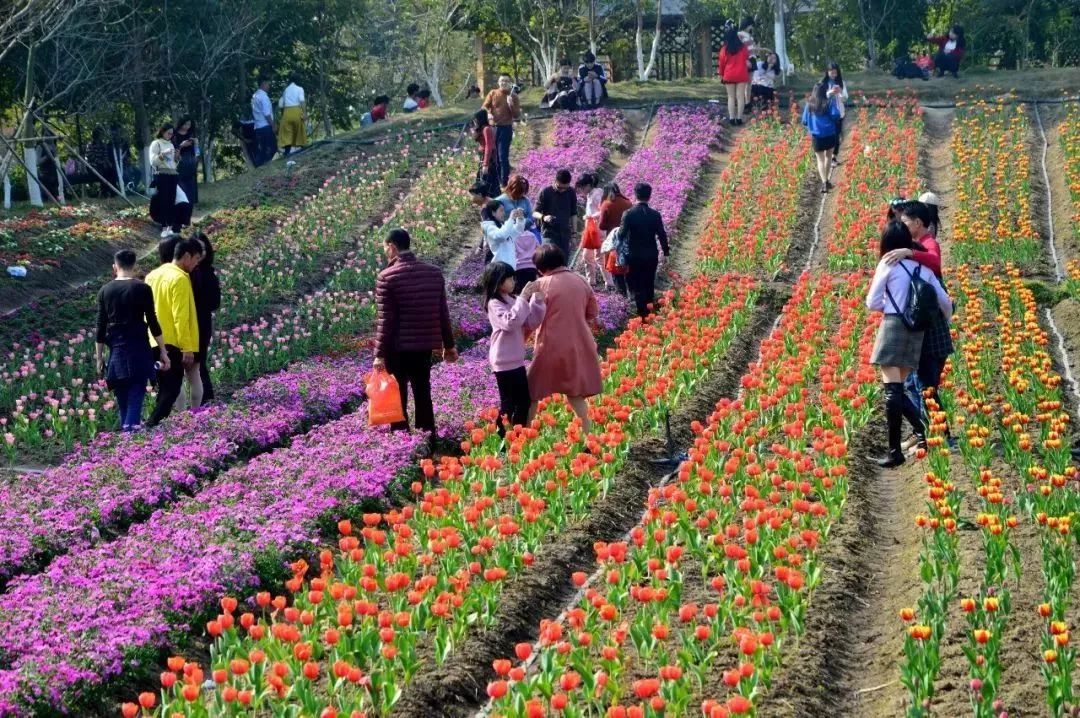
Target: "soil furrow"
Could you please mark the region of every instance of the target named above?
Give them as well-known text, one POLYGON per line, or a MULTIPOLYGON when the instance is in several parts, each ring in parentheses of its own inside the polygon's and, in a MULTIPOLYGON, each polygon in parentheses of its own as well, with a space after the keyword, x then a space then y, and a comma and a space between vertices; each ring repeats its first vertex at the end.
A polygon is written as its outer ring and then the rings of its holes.
MULTIPOLYGON (((403 718, 438 716, 470 716, 486 699, 485 686, 493 674, 492 661, 512 654, 514 643, 535 640, 540 619, 557 615, 576 591, 569 578, 575 570, 589 571, 595 564, 593 542, 620 539, 638 520, 649 489, 659 483, 666 471, 653 462, 665 454, 664 437, 652 436, 635 443, 619 481, 582 522, 563 532, 536 555, 534 566, 507 587, 492 629, 474 631, 443 666, 429 666, 418 674, 391 715, 403 718)), ((733 397, 748 363, 756 355, 759 342, 766 336, 785 298, 776 292, 763 292, 750 327, 742 332, 725 357, 722 368, 712 373, 691 398, 671 418, 675 446, 687 446, 691 441, 690 422, 706 418, 722 397, 733 397)))

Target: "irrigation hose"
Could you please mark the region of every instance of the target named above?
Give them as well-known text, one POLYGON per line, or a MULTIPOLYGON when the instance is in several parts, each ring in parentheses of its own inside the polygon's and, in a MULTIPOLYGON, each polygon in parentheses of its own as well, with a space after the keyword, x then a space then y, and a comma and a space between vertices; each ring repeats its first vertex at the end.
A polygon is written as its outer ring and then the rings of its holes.
POLYGON ((1052 189, 1047 169, 1048 140, 1039 110, 1039 102, 1034 102, 1034 109, 1042 141, 1041 170, 1047 197, 1046 218, 1048 230, 1049 245, 1054 264, 1055 280, 1060 283, 1065 278, 1056 249, 1056 243, 1054 223, 1052 189))

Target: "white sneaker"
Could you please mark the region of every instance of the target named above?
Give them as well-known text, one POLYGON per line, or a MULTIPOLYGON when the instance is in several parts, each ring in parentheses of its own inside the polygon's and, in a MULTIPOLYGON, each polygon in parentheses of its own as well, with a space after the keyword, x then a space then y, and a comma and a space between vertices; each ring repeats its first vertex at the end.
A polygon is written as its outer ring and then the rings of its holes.
POLYGON ((160 237, 163 239, 170 237, 173 234, 171 228, 167 227, 162 230, 160 237))

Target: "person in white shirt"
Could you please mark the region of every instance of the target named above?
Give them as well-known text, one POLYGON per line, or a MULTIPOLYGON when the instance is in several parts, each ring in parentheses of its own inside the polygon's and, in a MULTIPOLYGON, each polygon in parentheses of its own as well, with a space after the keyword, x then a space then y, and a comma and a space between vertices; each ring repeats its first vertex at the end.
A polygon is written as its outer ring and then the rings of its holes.
POLYGON ((867 295, 866 305, 869 309, 884 312, 884 317, 879 328, 870 361, 879 367, 884 387, 885 411, 888 429, 889 453, 877 463, 883 468, 893 468, 906 462, 901 442, 902 422, 906 418, 911 425, 915 434, 925 447, 925 429, 922 417, 911 402, 905 401, 904 384, 907 377, 919 364, 924 334, 922 330, 909 329, 901 316, 908 303, 913 276, 917 271, 920 279, 934 288, 938 307, 947 323, 952 320, 952 302, 933 272, 924 268, 920 272, 920 265, 910 258, 892 264, 884 258, 889 252, 899 249, 912 249, 914 245, 910 232, 902 222, 890 221, 882 233, 879 248, 881 257, 867 295))
POLYGON ((831 101, 835 102, 839 112, 839 120, 837 124, 837 141, 833 151, 831 160, 834 165, 839 163, 838 155, 843 133, 843 121, 846 110, 845 103, 849 98, 848 90, 842 76, 841 68, 837 62, 830 62, 827 67, 826 73, 822 80, 827 90, 827 94, 831 101))
POLYGON ((765 108, 772 105, 775 99, 775 80, 780 74, 780 68, 777 53, 769 52, 766 60, 754 60, 754 69, 751 80, 751 97, 758 99, 758 104, 765 108))
POLYGON ((306 107, 304 89, 296 83, 296 76, 291 76, 289 85, 285 89, 279 99, 278 105, 282 112, 280 125, 277 138, 284 155, 288 156, 293 150, 306 146, 308 142, 305 128, 306 116, 306 107))
POLYGON ((604 193, 596 176, 591 173, 584 173, 575 184, 575 189, 585 196, 585 227, 583 231, 580 244, 586 280, 591 286, 595 280, 603 278, 607 286, 613 286, 612 281, 604 274, 599 258, 599 251, 604 238, 599 230, 600 210, 604 193))
POLYGON ((403 103, 403 111, 406 113, 411 113, 419 109, 419 103, 418 94, 420 90, 420 86, 416 83, 412 83, 407 86, 407 96, 403 103))
POLYGON ((263 77, 259 79, 258 88, 252 97, 251 101, 257 148, 256 156, 251 159, 256 166, 260 166, 271 160, 277 152, 276 127, 273 115, 273 108, 268 93, 270 83, 267 78, 263 77))
POLYGON ((515 239, 525 231, 524 211, 520 209, 514 209, 507 215, 505 208, 498 200, 493 199, 488 201, 481 213, 481 225, 488 251, 492 256, 489 262, 504 262, 515 270, 517 264, 515 239))

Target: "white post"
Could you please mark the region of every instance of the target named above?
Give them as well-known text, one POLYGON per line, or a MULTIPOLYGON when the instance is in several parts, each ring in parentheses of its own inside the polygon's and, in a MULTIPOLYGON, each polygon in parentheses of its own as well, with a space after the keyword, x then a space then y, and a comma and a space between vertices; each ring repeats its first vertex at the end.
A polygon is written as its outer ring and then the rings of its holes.
POLYGON ((3 179, 3 183, 4 209, 11 209, 11 185, 9 173, 5 172, 3 179))
POLYGON ((41 188, 38 182, 37 168, 38 164, 38 160, 37 149, 31 145, 24 147, 24 161, 27 172, 27 180, 28 192, 31 205, 38 207, 43 207, 41 188))
POLYGON ((126 182, 124 177, 122 160, 120 151, 118 147, 113 147, 112 155, 116 173, 117 180, 116 184, 121 196, 126 198, 126 182))
POLYGON ((143 167, 143 180, 145 188, 149 188, 149 184, 153 176, 152 173, 152 167, 150 159, 149 146, 142 148, 140 153, 140 157, 143 167))
POLYGON ((64 187, 65 180, 63 172, 64 172, 59 163, 59 156, 57 155, 54 159, 54 163, 56 167, 56 171, 58 187, 57 199, 59 200, 59 204, 64 205, 66 202, 64 187))

